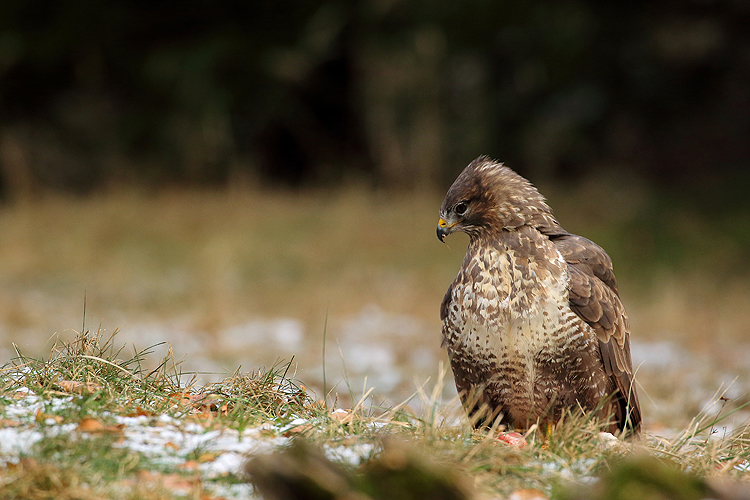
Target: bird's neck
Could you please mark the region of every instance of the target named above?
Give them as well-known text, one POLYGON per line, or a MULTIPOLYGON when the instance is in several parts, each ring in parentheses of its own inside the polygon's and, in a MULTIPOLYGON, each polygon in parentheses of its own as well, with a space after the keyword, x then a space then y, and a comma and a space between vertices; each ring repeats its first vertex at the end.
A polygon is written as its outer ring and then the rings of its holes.
POLYGON ((511 252, 515 254, 521 254, 533 258, 548 254, 554 245, 547 236, 534 227, 525 225, 514 229, 489 230, 478 233, 470 237, 469 252, 474 253, 479 250, 483 249, 492 248, 502 253, 511 252))

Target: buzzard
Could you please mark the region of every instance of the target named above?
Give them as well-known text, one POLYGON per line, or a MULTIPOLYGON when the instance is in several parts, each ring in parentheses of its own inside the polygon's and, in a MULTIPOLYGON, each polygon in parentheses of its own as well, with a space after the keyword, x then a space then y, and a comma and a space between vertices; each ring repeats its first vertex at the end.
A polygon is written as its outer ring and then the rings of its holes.
POLYGON ((451 186, 441 206, 437 234, 441 242, 450 232, 463 231, 469 235, 470 241, 461 269, 445 295, 441 307, 443 345, 448 352, 457 388, 470 415, 484 405, 505 424, 518 428, 527 428, 534 423, 550 424, 558 420, 566 409, 592 412, 609 423, 607 431, 637 433, 641 423, 641 414, 635 389, 630 350, 630 328, 625 310, 620 300, 610 257, 602 248, 586 238, 566 232, 556 220, 544 198, 530 182, 502 164, 483 156, 470 163, 451 186))

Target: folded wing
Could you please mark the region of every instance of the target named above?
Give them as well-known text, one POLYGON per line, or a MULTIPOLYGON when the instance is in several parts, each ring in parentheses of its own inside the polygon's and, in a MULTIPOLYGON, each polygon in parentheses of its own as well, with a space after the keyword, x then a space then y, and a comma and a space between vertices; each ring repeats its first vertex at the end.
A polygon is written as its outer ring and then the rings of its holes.
POLYGON ((580 236, 568 234, 550 237, 568 264, 570 280, 569 291, 569 301, 572 310, 595 330, 598 338, 601 357, 605 372, 610 378, 616 391, 612 399, 616 404, 615 418, 621 431, 628 427, 637 433, 641 423, 641 413, 635 388, 630 349, 630 328, 627 316, 619 297, 611 260, 603 249, 589 240, 580 236))

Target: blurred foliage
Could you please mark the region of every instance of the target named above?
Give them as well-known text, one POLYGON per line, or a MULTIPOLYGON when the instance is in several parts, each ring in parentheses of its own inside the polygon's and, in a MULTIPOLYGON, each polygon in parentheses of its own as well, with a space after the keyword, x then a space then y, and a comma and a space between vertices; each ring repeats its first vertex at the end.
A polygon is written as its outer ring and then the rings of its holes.
POLYGON ((385 186, 444 186, 465 163, 483 152, 501 159, 537 181, 574 178, 598 169, 628 170, 660 185, 700 185, 750 165, 750 2, 726 0, 622 4, 582 0, 523 3, 482 1, 328 0, 151 3, 80 0, 7 0, 0 3, 0 190, 8 197, 27 197, 47 188, 84 192, 116 183, 225 184, 235 182, 278 182, 289 185, 338 183, 352 179, 385 186))
POLYGON ((572 488, 559 497, 566 500, 592 500, 597 499, 620 500, 698 500, 704 498, 735 498, 731 496, 715 495, 707 485, 705 479, 681 471, 677 464, 661 461, 651 456, 645 454, 640 456, 634 456, 622 461, 606 473, 601 481, 585 487, 572 488))
POLYGON ((563 500, 694 500, 710 498, 725 500, 739 500, 747 498, 747 483, 743 481, 734 481, 718 476, 701 477, 689 470, 682 470, 679 464, 671 459, 659 458, 642 453, 632 455, 620 461, 604 472, 599 480, 585 485, 570 485, 560 490, 556 498, 563 500))
POLYGON ((289 447, 270 454, 253 457, 246 465, 245 470, 260 493, 268 500, 303 500, 312 499, 329 500, 375 500, 466 500, 474 497, 468 479, 460 475, 459 468, 437 463, 415 449, 416 443, 401 442, 393 439, 385 441, 384 450, 354 473, 329 459, 322 450, 301 439, 295 439, 289 447))

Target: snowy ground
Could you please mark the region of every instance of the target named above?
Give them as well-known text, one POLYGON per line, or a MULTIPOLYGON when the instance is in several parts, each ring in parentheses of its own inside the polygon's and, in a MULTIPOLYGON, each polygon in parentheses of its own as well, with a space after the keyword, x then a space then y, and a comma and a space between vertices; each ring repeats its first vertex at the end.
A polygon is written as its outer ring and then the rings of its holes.
MULTIPOLYGON (((205 488, 214 495, 230 498, 247 498, 253 489, 248 483, 226 484, 211 480, 228 475, 241 475, 243 462, 250 456, 271 451, 289 443, 290 437, 283 437, 289 430, 308 423, 305 419, 296 419, 281 427, 268 423, 239 431, 232 429, 216 429, 196 422, 186 421, 166 415, 150 416, 112 416, 116 424, 102 428, 95 426, 89 429, 84 422, 63 423, 49 415, 39 426, 39 415, 54 414, 72 405, 73 396, 55 398, 46 401, 22 387, 16 392, 16 396, 3 407, 0 433, 0 462, 16 463, 30 453, 35 444, 46 437, 68 434, 84 439, 102 430, 121 433, 121 437, 113 446, 127 448, 138 453, 155 465, 198 472, 205 488)), ((373 446, 368 443, 353 446, 323 447, 330 460, 356 465, 373 452, 373 446)), ((103 413, 102 418, 110 416, 103 413)))
MULTIPOLYGON (((116 343, 143 348, 160 343, 148 357, 155 364, 172 348, 183 372, 197 373, 199 385, 228 378, 239 366, 244 371, 270 367, 276 362, 294 358, 291 376, 299 380, 320 400, 323 396, 324 364, 325 358, 326 393, 342 407, 352 407, 367 390, 374 389, 368 403, 391 406, 401 403, 414 394, 416 388, 429 379, 428 388, 437 379, 441 362, 446 363, 446 355, 440 347, 439 330, 435 325, 407 315, 390 313, 376 306, 367 306, 358 313, 328 326, 324 344, 323 332, 311 331, 299 320, 284 317, 255 319, 223 329, 212 335, 198 329, 188 321, 150 322, 123 325, 116 338, 116 343)), ((632 340, 632 354, 647 428, 661 432, 682 427, 714 398, 716 392, 727 390, 725 397, 738 402, 744 401, 750 392, 750 346, 739 343, 709 352, 691 349, 665 335, 663 341, 632 340)), ((442 400, 447 401, 455 397, 455 389, 449 373, 442 391, 442 400)), ((410 404, 417 413, 421 410, 419 399, 414 399, 410 404)), ((10 340, 0 354, 12 356, 10 340)), ((740 413, 733 421, 747 419, 747 413, 740 413)))
MULTIPOLYGON (((406 315, 389 313, 375 306, 370 306, 335 325, 329 325, 325 346, 326 390, 344 407, 352 407, 366 390, 374 389, 368 403, 391 406, 401 403, 414 394, 415 388, 429 380, 426 387, 431 387, 438 376, 440 364, 448 361, 440 345, 439 330, 432 325, 406 315)), ((720 393, 739 404, 750 394, 750 346, 738 344, 712 352, 691 350, 665 335, 664 340, 652 341, 632 339, 632 355, 646 427, 660 433, 682 428, 720 393)), ((275 361, 294 358, 295 376, 321 399, 323 391, 323 333, 308 332, 300 321, 289 318, 257 319, 223 330, 214 338, 175 324, 152 324, 123 329, 120 340, 142 346, 155 338, 172 343, 177 358, 184 356, 183 370, 199 372, 204 382, 219 380, 229 375, 239 366, 248 369, 271 366, 275 361)), ((442 401, 449 401, 457 395, 449 372, 442 391, 442 401)), ((731 428, 739 425, 749 417, 748 412, 741 412, 725 423, 731 428)), ((416 397, 410 404, 418 414, 422 409, 416 397)))
MULTIPOLYGON (((391 407, 406 400, 429 377, 425 390, 430 393, 438 376, 440 361, 446 361, 434 327, 410 316, 389 313, 373 306, 335 325, 329 325, 324 359, 322 336, 306 331, 302 323, 290 318, 259 319, 240 324, 209 336, 183 323, 147 323, 126 327, 118 334, 116 343, 143 347, 163 342, 148 358, 157 363, 171 344, 176 358, 184 357, 182 371, 199 372, 203 383, 222 380, 241 365, 244 371, 270 366, 277 360, 295 358, 292 375, 321 399, 323 392, 323 358, 325 362, 329 402, 348 409, 355 405, 360 395, 374 388, 366 403, 391 407)), ((667 340, 651 342, 633 340, 632 350, 647 433, 673 438, 700 410, 716 416, 745 401, 750 390, 750 351, 741 345, 728 349, 721 359, 706 353, 697 353, 667 340), (717 390, 728 400, 727 408, 716 402, 717 390)), ((282 425, 266 424, 241 430, 221 429, 194 421, 162 415, 109 416, 121 439, 114 445, 132 450, 152 463, 172 469, 187 470, 199 475, 205 490, 214 495, 229 498, 246 498, 252 494, 248 483, 233 484, 216 480, 239 473, 247 456, 270 451, 289 443, 289 428, 309 423, 300 419, 282 425)), ((46 401, 21 388, 13 399, 6 398, 0 420, 0 461, 13 463, 28 455, 35 444, 44 439, 66 433, 87 440, 88 433, 80 422, 70 423, 48 417, 40 427, 39 414, 54 414, 72 403, 73 397, 56 397, 46 401)), ((324 446, 328 458, 356 465, 374 452, 372 445, 324 446)), ((744 409, 722 422, 716 432, 719 437, 747 423, 749 413, 744 409)), ((439 400, 448 401, 455 397, 455 388, 448 372, 439 400)), ((419 397, 409 403, 417 415, 421 413, 419 397)))

